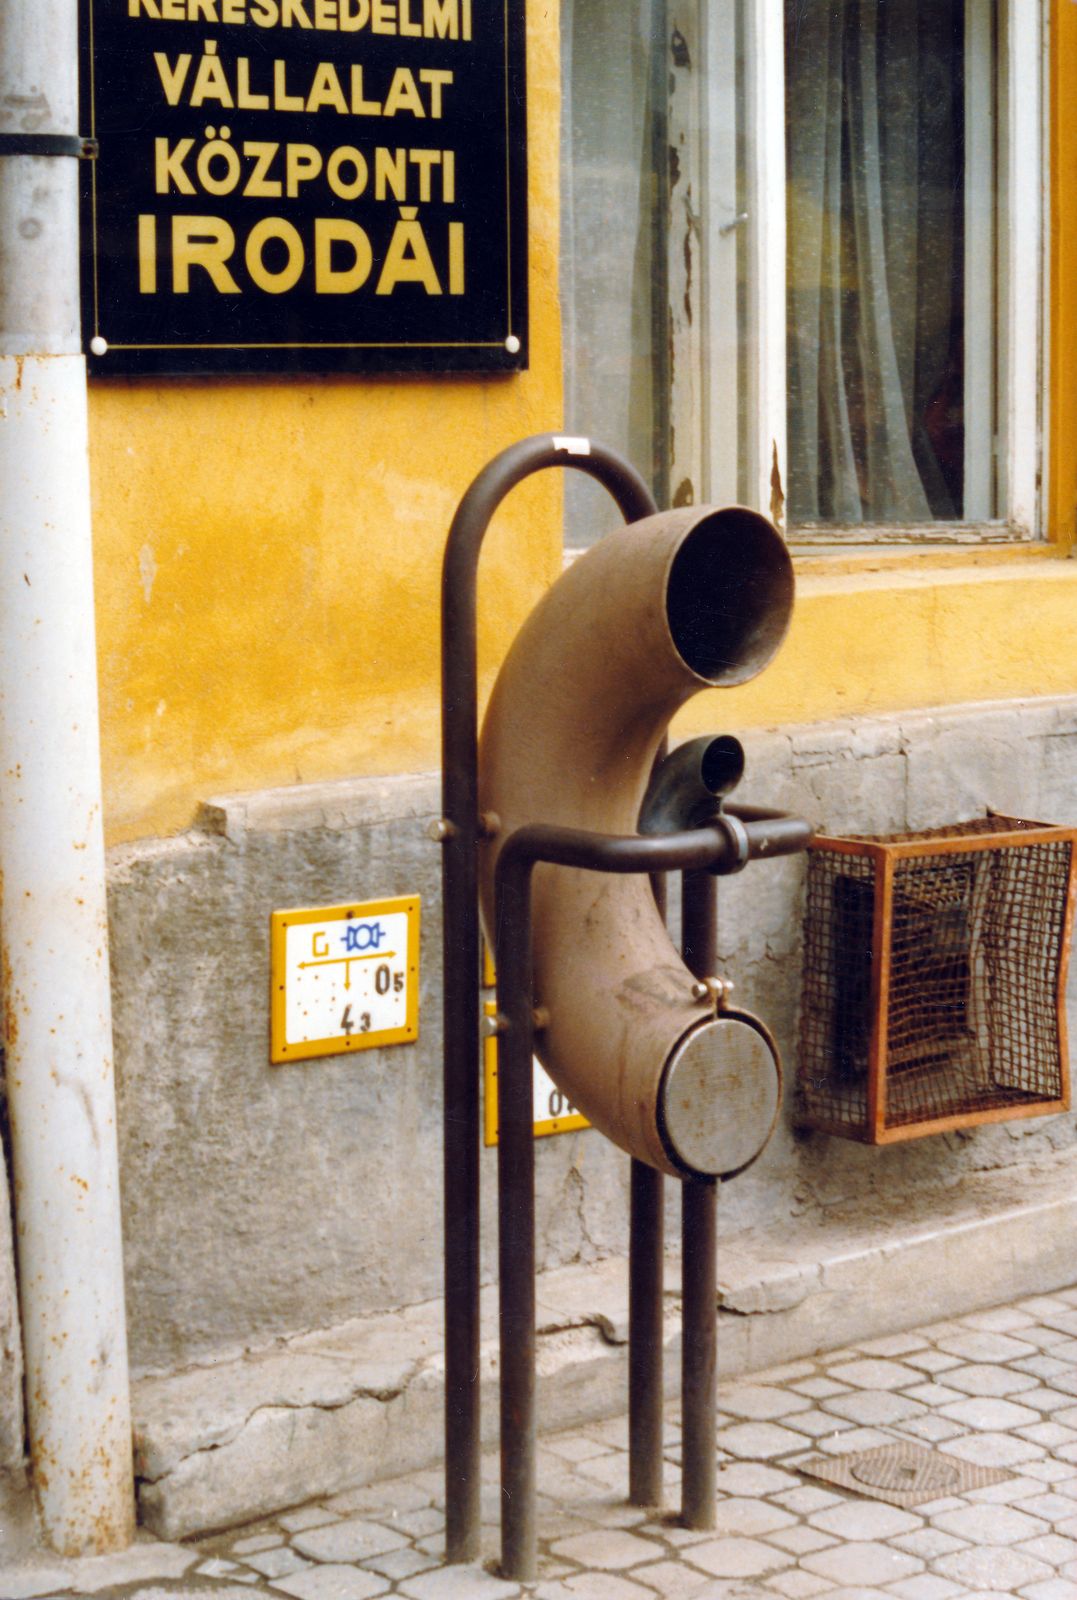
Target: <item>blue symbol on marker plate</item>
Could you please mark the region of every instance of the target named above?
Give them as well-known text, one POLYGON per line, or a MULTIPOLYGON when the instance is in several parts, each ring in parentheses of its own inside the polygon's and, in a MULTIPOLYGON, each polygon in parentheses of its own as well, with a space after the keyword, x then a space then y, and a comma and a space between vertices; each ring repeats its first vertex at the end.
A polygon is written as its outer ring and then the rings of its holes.
POLYGON ((377 922, 362 922, 346 927, 344 934, 345 951, 349 953, 380 949, 381 941, 389 935, 378 920, 377 922))

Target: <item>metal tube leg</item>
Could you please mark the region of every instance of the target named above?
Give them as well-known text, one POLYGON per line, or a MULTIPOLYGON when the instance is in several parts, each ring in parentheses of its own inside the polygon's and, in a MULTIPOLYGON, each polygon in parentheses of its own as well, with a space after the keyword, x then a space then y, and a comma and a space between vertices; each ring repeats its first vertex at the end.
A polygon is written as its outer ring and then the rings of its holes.
POLYGON ((630 1260, 629 1265, 629 1503, 639 1506, 656 1506, 662 1504, 663 1476, 663 1225, 664 1197, 662 1173, 634 1158, 631 1164, 630 1260))
MULTIPOLYGON (((663 1398, 664 1179, 655 1169, 633 1159, 631 1163, 629 1274, 629 1504, 641 1506, 661 1505, 663 1496, 663 1398)), ((651 886, 657 909, 665 922, 667 910, 666 874, 652 874, 651 886)), ((667 755, 668 742, 663 738, 655 757, 655 771, 667 755)))
POLYGON ((479 945, 474 849, 462 849, 455 840, 448 843, 444 863, 445 933, 444 1216, 446 1558, 449 1563, 475 1561, 480 1556, 481 1496, 481 1447, 479 1361, 479 1158, 478 979, 479 945))
POLYGON ((682 1522, 686 1528, 701 1530, 714 1528, 716 1520, 717 1302, 717 1183, 686 1180, 682 1186, 683 1270, 682 1296, 683 1318, 682 1393, 682 1522))
POLYGON ((531 861, 524 861, 509 883, 499 882, 497 960, 499 1013, 508 1025, 499 1040, 498 1137, 502 1556, 501 1567, 505 1578, 527 1582, 537 1578, 535 1364, 536 1340, 532 991, 530 897, 531 861))
MULTIPOLYGON (((502 1100, 499 1109, 501 1367, 501 1493, 502 1515, 501 1568, 505 1578, 527 1582, 537 1578, 535 1364, 534 1206, 533 1121, 530 1097, 527 1106, 526 1139, 507 1139, 502 1100)), ((505 1079, 502 1070, 498 1079, 503 1091, 505 1079)))
POLYGON ((470 1149, 470 1116, 466 1113, 457 1121, 450 1115, 445 1117, 445 1220, 445 1336, 446 1560, 450 1563, 475 1561, 480 1556, 481 1499, 481 1444, 479 1364, 479 1271, 476 1233, 477 1193, 473 1207, 469 1199, 477 1190, 477 1150, 470 1149))
POLYGON ((682 872, 682 954, 685 964, 696 978, 713 977, 717 961, 717 896, 715 879, 707 870, 682 872))
MULTIPOLYGON (((682 1522, 689 1529, 708 1530, 716 1524, 717 1298, 717 1183, 686 1179, 682 1186, 682 1522)), ((715 880, 708 872, 685 872, 682 877, 682 950, 687 967, 700 979, 714 974, 717 953, 717 901, 715 880)))

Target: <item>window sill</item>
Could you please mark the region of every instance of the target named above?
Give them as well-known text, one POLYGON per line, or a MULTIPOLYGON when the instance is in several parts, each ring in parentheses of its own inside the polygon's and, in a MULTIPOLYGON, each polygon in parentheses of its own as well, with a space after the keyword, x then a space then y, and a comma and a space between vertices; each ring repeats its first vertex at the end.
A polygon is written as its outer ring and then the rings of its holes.
POLYGON ((908 524, 891 523, 881 524, 795 523, 790 524, 790 542, 828 546, 909 545, 916 546, 939 545, 1006 545, 1020 542, 1029 543, 1031 539, 1014 525, 1001 520, 978 523, 934 521, 908 524))
MULTIPOLYGON (((794 528, 788 542, 796 573, 819 578, 849 574, 912 571, 919 572, 961 567, 994 567, 1063 560, 1073 556, 1077 550, 1042 541, 1013 541, 995 544, 967 544, 963 543, 902 545, 874 543, 826 545, 820 542, 801 543, 794 528)), ((567 569, 586 549, 566 547, 563 551, 563 568, 567 569)))
POLYGON ((805 576, 827 577, 847 574, 912 571, 920 572, 960 567, 1000 567, 1066 559, 1072 552, 1054 543, 1025 541, 994 544, 953 544, 911 545, 851 544, 832 545, 799 543, 794 529, 788 543, 796 572, 805 576))

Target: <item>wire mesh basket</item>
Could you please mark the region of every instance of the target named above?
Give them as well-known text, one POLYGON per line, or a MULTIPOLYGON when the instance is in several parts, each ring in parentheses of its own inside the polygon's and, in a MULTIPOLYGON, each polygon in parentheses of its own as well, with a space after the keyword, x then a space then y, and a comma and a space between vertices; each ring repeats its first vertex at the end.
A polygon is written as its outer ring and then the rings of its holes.
POLYGON ((994 815, 958 825, 902 835, 817 837, 809 853, 798 1083, 800 1123, 836 1135, 879 1145, 973 1124, 1052 1113, 1069 1109, 1065 990, 1077 881, 1077 830, 994 815))

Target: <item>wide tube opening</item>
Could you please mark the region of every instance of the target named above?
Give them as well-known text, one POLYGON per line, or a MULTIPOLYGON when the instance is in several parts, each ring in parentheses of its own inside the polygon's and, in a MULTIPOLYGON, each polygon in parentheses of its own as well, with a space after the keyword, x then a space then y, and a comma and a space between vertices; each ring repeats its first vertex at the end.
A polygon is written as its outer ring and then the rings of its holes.
POLYGON ((792 563, 781 537, 765 518, 745 508, 729 508, 704 517, 688 534, 671 562, 666 591, 667 618, 674 645, 686 666, 697 676, 716 685, 742 684, 760 672, 777 652, 790 622, 794 590, 792 563))

